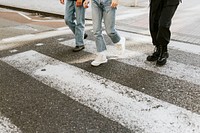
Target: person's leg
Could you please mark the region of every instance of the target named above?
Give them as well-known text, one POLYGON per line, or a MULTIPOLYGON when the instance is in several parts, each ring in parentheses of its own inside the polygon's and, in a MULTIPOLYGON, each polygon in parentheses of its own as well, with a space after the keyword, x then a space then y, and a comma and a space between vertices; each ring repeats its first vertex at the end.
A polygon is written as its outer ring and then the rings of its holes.
POLYGON ((159 28, 157 37, 157 41, 160 45, 160 49, 161 51, 159 57, 157 61, 157 65, 163 66, 162 65, 166 64, 168 56, 167 45, 169 44, 171 36, 170 28, 172 19, 176 10, 178 6, 179 5, 171 5, 169 6, 164 6, 162 12, 161 11, 161 16, 159 22, 159 28))
POLYGON ((152 0, 150 4, 149 20, 149 24, 150 32, 152 40, 153 45, 155 46, 154 51, 152 55, 147 56, 147 61, 156 61, 158 58, 160 53, 159 46, 158 41, 157 43, 157 38, 159 23, 159 21, 161 14, 163 3, 162 5, 162 0, 152 0))
POLYGON ((104 8, 103 9, 103 17, 105 26, 105 30, 108 36, 109 36, 113 43, 115 43, 119 42, 121 38, 120 37, 115 28, 115 22, 116 12, 116 8, 113 8, 109 5, 111 5, 111 0, 106 0, 102 3, 104 8))
POLYGON ((113 8, 109 5, 111 5, 111 0, 106 0, 102 3, 104 8, 103 13, 103 17, 105 25, 105 29, 107 34, 115 45, 117 46, 117 48, 121 50, 122 53, 122 55, 125 49, 125 39, 124 37, 120 37, 120 36, 116 30, 115 27, 116 10, 116 8, 113 8))
MULTIPOLYGON (((77 52, 83 49, 84 49, 83 41, 80 41, 82 40, 77 37, 77 34, 77 24, 75 23, 75 19, 77 19, 76 6, 76 5, 75 1, 71 1, 67 0, 66 2, 65 17, 65 21, 66 23, 74 34, 75 36, 75 43, 76 45, 74 49, 73 48, 73 52, 77 52), (77 38, 79 39, 77 41, 77 38)), ((78 20, 80 20, 79 17, 81 17, 83 16, 79 16, 79 13, 78 15, 78 20)), ((80 34, 78 31, 78 35, 80 34)), ((79 25, 78 26, 79 28, 79 25)))
POLYGON ((83 42, 84 37, 85 27, 85 8, 82 6, 78 7, 76 7, 76 19, 75 34, 76 46, 79 46, 84 45, 84 40, 83 42))
POLYGON ((64 20, 65 18, 65 23, 67 24, 74 34, 75 34, 75 25, 76 27, 75 20, 75 1, 69 1, 67 0, 66 3, 65 11, 65 15, 64 20))
POLYGON ((105 41, 103 36, 102 33, 102 25, 103 11, 102 6, 100 4, 100 0, 92 0, 92 11, 93 27, 93 31, 95 39, 96 44, 97 52, 98 53, 96 58, 95 59, 91 64, 93 66, 98 66, 103 63, 106 63, 107 61, 106 54, 105 56, 106 46, 105 41))
POLYGON ((103 10, 100 4, 100 0, 92 0, 92 11, 93 27, 93 31, 95 39, 97 50, 97 52, 101 52, 105 50, 106 50, 106 45, 102 32, 103 28, 102 30, 102 22, 103 14, 103 10))

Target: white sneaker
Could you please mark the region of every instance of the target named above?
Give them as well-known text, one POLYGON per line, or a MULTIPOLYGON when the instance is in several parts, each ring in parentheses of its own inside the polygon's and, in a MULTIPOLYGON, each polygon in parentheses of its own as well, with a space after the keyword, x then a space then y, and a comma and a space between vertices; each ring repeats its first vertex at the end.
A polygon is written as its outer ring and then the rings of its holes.
POLYGON ((91 62, 91 65, 94 66, 99 66, 100 64, 107 63, 108 59, 107 61, 106 55, 101 52, 101 53, 98 54, 94 61, 91 62))
POLYGON ((120 41, 117 43, 115 45, 118 51, 119 50, 120 50, 122 55, 124 54, 125 48, 125 41, 126 41, 125 37, 121 37, 120 41))

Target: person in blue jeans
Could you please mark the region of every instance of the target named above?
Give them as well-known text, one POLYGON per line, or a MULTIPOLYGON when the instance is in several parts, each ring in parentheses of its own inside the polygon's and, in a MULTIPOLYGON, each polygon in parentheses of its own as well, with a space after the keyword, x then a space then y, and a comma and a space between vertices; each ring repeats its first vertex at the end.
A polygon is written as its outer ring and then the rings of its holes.
MULTIPOLYGON (((85 48, 83 39, 87 38, 87 34, 85 34, 85 8, 82 6, 76 6, 76 0, 66 0, 65 15, 64 20, 65 18, 65 23, 67 24, 74 34, 75 36, 75 43, 76 45, 73 51, 76 52, 83 50, 85 48), (76 19, 76 23, 75 21, 76 19)), ((64 4, 65 0, 60 0, 60 3, 63 4, 64 4)))
MULTIPOLYGON (((103 36, 102 33, 103 28, 102 27, 102 20, 104 20, 105 27, 105 31, 117 48, 117 49, 121 50, 122 53, 122 55, 125 49, 125 38, 120 36, 116 30, 115 27, 115 23, 116 11, 118 4, 118 0, 91 0, 92 10, 93 29, 97 50, 97 56, 94 61, 91 62, 91 65, 94 66, 99 66, 99 65, 107 62, 106 51, 106 44, 103 36)), ((88 6, 89 0, 85 0, 85 1, 83 4, 83 5, 86 9, 88 6)))

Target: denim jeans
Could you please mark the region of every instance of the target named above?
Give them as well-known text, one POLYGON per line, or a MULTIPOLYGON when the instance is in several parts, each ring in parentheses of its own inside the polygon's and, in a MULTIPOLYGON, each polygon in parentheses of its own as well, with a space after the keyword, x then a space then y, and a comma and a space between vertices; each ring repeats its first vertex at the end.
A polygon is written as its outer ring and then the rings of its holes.
POLYGON ((93 31, 94 33, 97 50, 97 52, 101 52, 105 50, 106 50, 106 44, 104 38, 102 34, 102 21, 104 21, 105 26, 105 30, 108 36, 109 36, 113 43, 116 43, 120 41, 120 37, 115 28, 115 22, 116 8, 112 8, 111 5, 111 0, 92 0, 92 11, 93 27, 93 31))
POLYGON ((83 6, 79 7, 76 7, 76 1, 67 0, 66 2, 65 17, 65 22, 69 27, 71 29, 75 36, 75 40, 76 46, 79 46, 84 45, 83 38, 84 40, 84 34, 85 30, 84 32, 85 26, 85 8, 83 6))

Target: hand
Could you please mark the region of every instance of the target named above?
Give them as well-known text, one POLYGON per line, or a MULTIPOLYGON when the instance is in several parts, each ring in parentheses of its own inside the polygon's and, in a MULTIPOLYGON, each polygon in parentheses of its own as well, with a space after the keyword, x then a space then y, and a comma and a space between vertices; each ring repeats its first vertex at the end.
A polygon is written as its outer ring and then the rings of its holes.
POLYGON ((86 8, 90 7, 88 6, 89 4, 89 0, 85 0, 83 4, 84 9, 85 8, 86 8))
POLYGON ((111 7, 113 8, 117 8, 118 4, 118 0, 112 0, 111 7))
POLYGON ((60 3, 64 5, 64 0, 60 0, 60 3))

